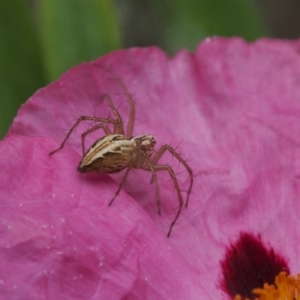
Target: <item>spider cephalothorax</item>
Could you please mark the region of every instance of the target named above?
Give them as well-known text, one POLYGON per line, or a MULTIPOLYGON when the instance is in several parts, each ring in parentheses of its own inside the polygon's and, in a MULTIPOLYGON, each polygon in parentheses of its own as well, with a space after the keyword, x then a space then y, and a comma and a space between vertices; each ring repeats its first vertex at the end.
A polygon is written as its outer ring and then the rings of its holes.
POLYGON ((149 134, 136 136, 132 136, 134 126, 135 114, 135 105, 133 99, 127 90, 124 86, 130 107, 129 119, 126 132, 125 134, 123 121, 119 113, 108 94, 104 95, 116 119, 108 118, 102 118, 86 116, 81 116, 71 128, 59 148, 58 148, 49 153, 51 155, 63 148, 74 129, 83 121, 92 121, 96 124, 82 134, 82 145, 83 157, 77 169, 80 173, 93 172, 112 173, 127 169, 117 191, 109 203, 111 205, 119 193, 131 169, 141 169, 152 172, 152 180, 155 184, 158 209, 159 214, 161 213, 160 208, 160 198, 157 173, 159 171, 166 171, 168 172, 176 190, 178 197, 179 205, 177 213, 170 226, 167 236, 169 237, 173 227, 180 215, 184 203, 181 191, 175 174, 172 168, 166 164, 159 164, 159 161, 166 151, 173 156, 182 164, 189 173, 190 183, 187 193, 187 199, 185 205, 187 208, 189 197, 193 183, 193 173, 191 169, 184 159, 177 153, 175 149, 168 145, 164 145, 155 152, 154 147, 157 141, 149 134), (101 128, 106 135, 98 140, 85 152, 85 139, 88 134, 101 128), (113 124, 113 131, 109 128, 109 124, 113 124))

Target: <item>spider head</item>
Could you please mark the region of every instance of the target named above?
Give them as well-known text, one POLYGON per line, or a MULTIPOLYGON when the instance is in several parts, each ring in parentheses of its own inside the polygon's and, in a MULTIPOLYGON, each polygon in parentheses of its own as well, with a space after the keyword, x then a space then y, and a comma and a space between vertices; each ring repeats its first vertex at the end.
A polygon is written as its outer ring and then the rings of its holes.
POLYGON ((134 137, 132 139, 135 143, 136 145, 140 146, 140 149, 147 154, 148 157, 152 152, 153 152, 155 144, 156 144, 156 140, 154 139, 152 135, 148 134, 146 135, 142 135, 134 137))

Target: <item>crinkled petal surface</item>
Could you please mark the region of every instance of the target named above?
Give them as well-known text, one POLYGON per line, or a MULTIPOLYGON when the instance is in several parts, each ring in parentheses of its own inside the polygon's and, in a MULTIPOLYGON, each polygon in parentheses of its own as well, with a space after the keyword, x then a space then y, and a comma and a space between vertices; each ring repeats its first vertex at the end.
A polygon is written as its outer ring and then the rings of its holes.
MULTIPOLYGON (((299 272, 300 264, 298 259, 300 234, 299 230, 300 112, 300 41, 261 40, 249 45, 240 39, 213 38, 202 42, 194 55, 184 51, 171 59, 157 48, 131 49, 116 52, 92 62, 79 65, 63 75, 60 80, 37 92, 20 110, 8 134, 18 140, 17 135, 44 136, 55 140, 42 143, 43 162, 38 164, 31 193, 41 190, 45 199, 38 197, 40 206, 49 217, 46 227, 48 233, 46 241, 62 241, 56 252, 74 253, 67 248, 72 241, 93 253, 75 257, 80 267, 73 266, 72 259, 44 250, 49 245, 45 241, 40 245, 35 235, 43 233, 43 224, 37 222, 39 208, 25 214, 20 211, 23 197, 29 204, 35 198, 28 192, 22 192, 24 185, 19 184, 20 192, 17 196, 10 190, 2 202, 13 197, 18 197, 14 208, 4 204, 3 220, 20 219, 20 227, 26 234, 26 242, 12 238, 16 245, 23 245, 24 261, 37 269, 31 276, 21 270, 16 273, 30 281, 39 272, 51 272, 42 265, 49 261, 55 275, 64 269, 64 275, 79 278, 80 270, 87 268, 95 286, 86 282, 80 290, 91 298, 113 290, 112 285, 120 292, 114 299, 161 299, 224 299, 223 293, 218 287, 220 276, 220 262, 224 255, 225 247, 243 231, 258 234, 291 262, 291 272, 299 272), (65 137, 66 132, 80 115, 113 116, 102 94, 110 94, 125 122, 129 119, 126 93, 116 78, 120 78, 135 100, 136 112, 135 135, 150 133, 156 138, 158 146, 167 143, 177 148, 193 169, 195 181, 188 209, 184 209, 168 241, 165 235, 178 205, 176 193, 166 174, 160 174, 160 186, 162 197, 162 217, 157 214, 154 186, 149 185, 151 175, 137 169, 130 174, 125 190, 110 208, 107 204, 118 186, 107 175, 85 176, 76 173, 81 143, 80 134, 87 128, 82 126, 72 135, 67 146, 52 157, 47 156, 65 137), (39 259, 29 255, 35 248, 45 251, 39 259), (52 169, 52 175, 45 175, 41 184, 41 168, 52 169), (62 234, 55 231, 69 223, 73 225, 62 234), (60 267, 65 261, 72 266, 67 268, 60 267), (37 224, 33 229, 26 222, 37 224), (76 183, 68 183, 72 178, 76 178, 76 183), (56 219, 54 211, 61 212, 56 219), (39 187, 48 184, 49 189, 39 187), (64 198, 57 198, 61 192, 64 198)), ((185 190, 188 184, 187 175, 170 156, 162 162, 169 162, 179 174, 180 187, 185 190)), ((56 289, 54 275, 43 275, 44 290, 56 289)), ((13 222, 8 220, 2 232, 8 237, 13 228, 13 222)), ((78 288, 70 283, 71 277, 62 287, 70 293, 78 288)), ((103 133, 98 132, 89 136, 88 145, 103 133)), ((15 180, 28 178, 21 175, 16 171, 15 180)), ((23 169, 31 172, 26 158, 23 169)), ((123 176, 118 175, 112 178, 119 182, 123 176)), ((14 161, 1 161, 9 167, 14 161)), ((10 259, 18 259, 8 251, 10 259)), ((35 149, 31 146, 30 152, 35 156, 35 149)), ((5 237, 5 244, 12 246, 5 237)))

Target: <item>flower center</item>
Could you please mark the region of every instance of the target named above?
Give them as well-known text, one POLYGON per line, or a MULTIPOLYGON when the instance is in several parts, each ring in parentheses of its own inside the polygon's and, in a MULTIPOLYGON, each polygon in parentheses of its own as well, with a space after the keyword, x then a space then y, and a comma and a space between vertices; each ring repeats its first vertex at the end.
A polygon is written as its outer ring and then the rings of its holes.
MULTIPOLYGON (((300 299, 300 273, 296 276, 287 275, 286 271, 280 273, 275 278, 275 285, 270 285, 266 283, 264 284, 263 288, 256 288, 252 291, 255 296, 254 300, 296 300, 300 299)), ((234 300, 249 300, 249 298, 243 298, 237 294, 234 298, 234 300)))
POLYGON ((286 274, 290 275, 290 270, 285 258, 277 251, 271 247, 265 245, 260 236, 256 236, 252 233, 242 232, 236 242, 230 244, 227 248, 223 259, 220 263, 223 277, 220 283, 220 287, 225 291, 231 300, 237 295, 241 295, 241 299, 249 299, 254 300, 255 296, 252 289, 261 288, 267 283, 270 285, 275 285, 275 277, 282 272, 286 272, 286 274))

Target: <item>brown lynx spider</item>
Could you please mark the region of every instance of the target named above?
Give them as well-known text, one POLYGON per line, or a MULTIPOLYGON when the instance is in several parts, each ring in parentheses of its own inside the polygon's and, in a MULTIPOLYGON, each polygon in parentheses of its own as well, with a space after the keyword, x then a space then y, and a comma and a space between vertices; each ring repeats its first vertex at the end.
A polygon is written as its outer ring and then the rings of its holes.
POLYGON ((132 135, 134 127, 135 115, 135 103, 124 84, 120 84, 125 89, 130 107, 129 118, 126 133, 125 132, 122 118, 107 92, 104 95, 115 118, 116 119, 85 116, 80 116, 68 132, 64 140, 58 148, 49 153, 51 155, 57 152, 63 148, 75 128, 83 121, 92 121, 96 124, 81 135, 83 156, 77 170, 84 173, 91 172, 112 173, 120 171, 127 168, 123 178, 114 196, 108 204, 111 205, 120 192, 124 184, 131 169, 142 169, 151 172, 152 176, 151 182, 155 182, 158 213, 161 214, 160 205, 160 197, 157 173, 159 171, 167 171, 173 183, 178 196, 179 205, 177 213, 174 219, 171 223, 167 236, 170 236, 172 229, 180 215, 184 203, 181 191, 174 171, 168 164, 159 164, 159 160, 167 151, 183 165, 189 174, 190 182, 189 188, 187 192, 187 199, 185 205, 187 207, 193 183, 193 174, 192 170, 183 158, 177 153, 175 149, 166 144, 162 146, 156 151, 154 149, 156 142, 153 136, 149 134, 134 136, 132 135), (85 151, 85 140, 86 136, 99 129, 103 129, 105 136, 99 139, 90 147, 88 151, 85 151), (107 126, 113 123, 113 131, 107 126))

